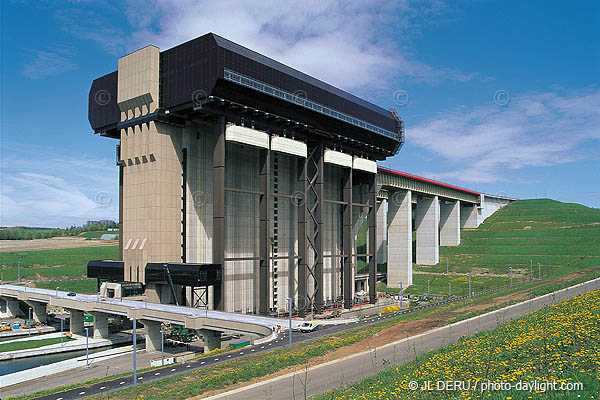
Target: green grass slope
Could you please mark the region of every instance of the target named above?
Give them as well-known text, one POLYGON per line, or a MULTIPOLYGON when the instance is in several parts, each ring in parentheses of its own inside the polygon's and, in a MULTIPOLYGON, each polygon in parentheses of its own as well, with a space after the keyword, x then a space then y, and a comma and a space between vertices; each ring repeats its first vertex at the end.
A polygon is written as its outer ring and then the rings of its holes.
POLYGON ((88 261, 96 259, 118 259, 118 245, 112 246, 97 246, 73 248, 40 250, 5 252, 0 253, 0 262, 2 279, 6 281, 17 280, 17 264, 20 263, 21 279, 40 279, 44 278, 53 279, 59 279, 81 277, 85 275, 88 261))
POLYGON ((577 204, 563 203, 548 199, 518 200, 503 208, 490 217, 476 229, 462 229, 461 234, 461 244, 457 246, 440 248, 440 263, 434 267, 420 266, 415 267, 415 271, 445 272, 447 259, 450 271, 461 273, 472 272, 476 274, 507 274, 511 265, 516 276, 525 276, 529 274, 530 260, 534 262, 534 277, 537 277, 537 263, 541 263, 543 275, 549 277, 564 275, 579 270, 600 266, 600 210, 577 204))

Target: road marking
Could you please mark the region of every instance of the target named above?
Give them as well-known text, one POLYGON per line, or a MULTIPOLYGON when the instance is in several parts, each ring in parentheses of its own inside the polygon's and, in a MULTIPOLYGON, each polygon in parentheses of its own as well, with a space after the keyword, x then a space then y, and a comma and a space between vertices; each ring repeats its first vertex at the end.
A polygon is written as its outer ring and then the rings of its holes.
POLYGON ((153 375, 157 376, 160 375, 160 372, 158 372, 153 375))
POLYGON ((245 353, 241 352, 238 354, 242 355, 245 353))
POLYGON ((122 381, 118 384, 122 385, 125 384, 125 381, 122 381))
POLYGON ((250 350, 253 352, 256 350, 254 349, 250 350))
MULTIPOLYGON (((103 390, 107 388, 104 386, 103 386, 99 388, 99 390, 103 390)), ((58 398, 57 400, 59 400, 58 398)))
POLYGON ((186 368, 190 368, 191 366, 192 365, 187 365, 186 368))
POLYGON ((84 392, 80 392, 79 395, 81 395, 85 394, 85 390, 84 392))
POLYGON ((205 361, 202 361, 200 364, 203 365, 201 364, 205 364, 205 361))
POLYGON ((62 399, 64 398, 60 397, 55 400, 64 400, 62 399))
POLYGON ((231 355, 228 355, 227 358, 231 358, 231 355))
POLYGON ((266 346, 261 346, 261 349, 264 349, 265 347, 266 346))
POLYGON ((138 380, 143 380, 143 377, 139 377, 138 380))
POLYGON ((173 372, 177 370, 174 368, 170 370, 172 371, 170 372, 173 372))
POLYGON ((220 359, 216 358, 215 357, 214 361, 218 361, 220 359))

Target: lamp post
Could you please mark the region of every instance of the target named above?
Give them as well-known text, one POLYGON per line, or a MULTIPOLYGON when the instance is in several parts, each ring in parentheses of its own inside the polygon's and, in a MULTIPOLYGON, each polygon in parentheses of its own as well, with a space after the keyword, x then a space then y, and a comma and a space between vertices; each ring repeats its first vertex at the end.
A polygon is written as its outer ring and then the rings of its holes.
POLYGON ((510 284, 512 288, 513 283, 513 279, 512 266, 510 268, 510 284))
POLYGON ((429 298, 430 292, 430 280, 428 280, 427 283, 427 295, 429 298))
POLYGON ((449 297, 451 297, 451 282, 449 282, 449 297))
POLYGON ((532 277, 532 260, 530 260, 530 280, 534 279, 532 277))
POLYGON ((164 333, 161 328, 161 365, 164 366, 164 333))
POLYGON ((472 292, 471 291, 471 272, 469 272, 469 292, 468 297, 471 297, 472 293, 471 295, 472 292))
POLYGON ((19 283, 20 279, 20 262, 18 262, 18 275, 17 280, 19 283))
POLYGON ((30 326, 31 322, 32 315, 31 317, 32 309, 33 308, 29 307, 29 311, 28 315, 29 317, 27 322, 28 330, 28 336, 29 338, 31 334, 31 330, 30 326))
POLYGON ((291 347, 292 343, 292 304, 293 298, 291 297, 288 298, 289 319, 289 344, 291 347))
POLYGON ((86 339, 86 366, 89 366, 89 335, 88 331, 89 327, 85 327, 86 339))
POLYGON ((56 287, 55 293, 55 297, 58 297, 58 291, 59 287, 56 287))
POLYGON ((402 281, 399 281, 400 293, 400 312, 402 315, 403 309, 403 290, 402 281))
POLYGON ((63 324, 64 320, 65 319, 61 318, 60 323, 61 333, 60 331, 61 347, 63 347, 63 324))
POLYGON ((137 344, 136 321, 137 323, 136 318, 133 318, 133 386, 137 386, 137 375, 136 360, 137 344))

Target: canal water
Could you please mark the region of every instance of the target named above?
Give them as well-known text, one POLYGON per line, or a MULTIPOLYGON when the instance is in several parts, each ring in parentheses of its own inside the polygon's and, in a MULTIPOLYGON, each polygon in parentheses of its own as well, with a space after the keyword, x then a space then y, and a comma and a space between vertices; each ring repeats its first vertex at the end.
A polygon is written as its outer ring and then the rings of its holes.
MULTIPOLYGON (((38 356, 9 360, 0 361, 0 376, 41 366, 46 365, 65 360, 83 357, 84 359, 87 351, 83 350, 78 350, 76 351, 50 354, 38 356)), ((122 343, 124 344, 91 349, 89 351, 90 355, 102 351, 121 346, 127 345, 130 343, 122 343)))

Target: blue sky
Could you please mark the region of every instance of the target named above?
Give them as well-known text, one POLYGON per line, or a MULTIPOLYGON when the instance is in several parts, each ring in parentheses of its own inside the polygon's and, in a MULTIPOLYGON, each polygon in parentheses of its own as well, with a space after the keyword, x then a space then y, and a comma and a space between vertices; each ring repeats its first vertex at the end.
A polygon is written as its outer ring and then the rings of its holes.
POLYGON ((267 0, 259 3, 236 1, 68 1, 1 1, 2 19, 0 225, 64 226, 101 218, 117 218, 117 170, 114 163, 116 141, 94 135, 87 120, 87 96, 92 79, 116 70, 118 57, 151 43, 163 49, 212 31, 365 98, 385 108, 395 107, 406 122, 407 143, 397 156, 380 164, 488 193, 521 198, 547 197, 600 208, 600 1, 418 1, 314 1, 284 2, 267 0))

